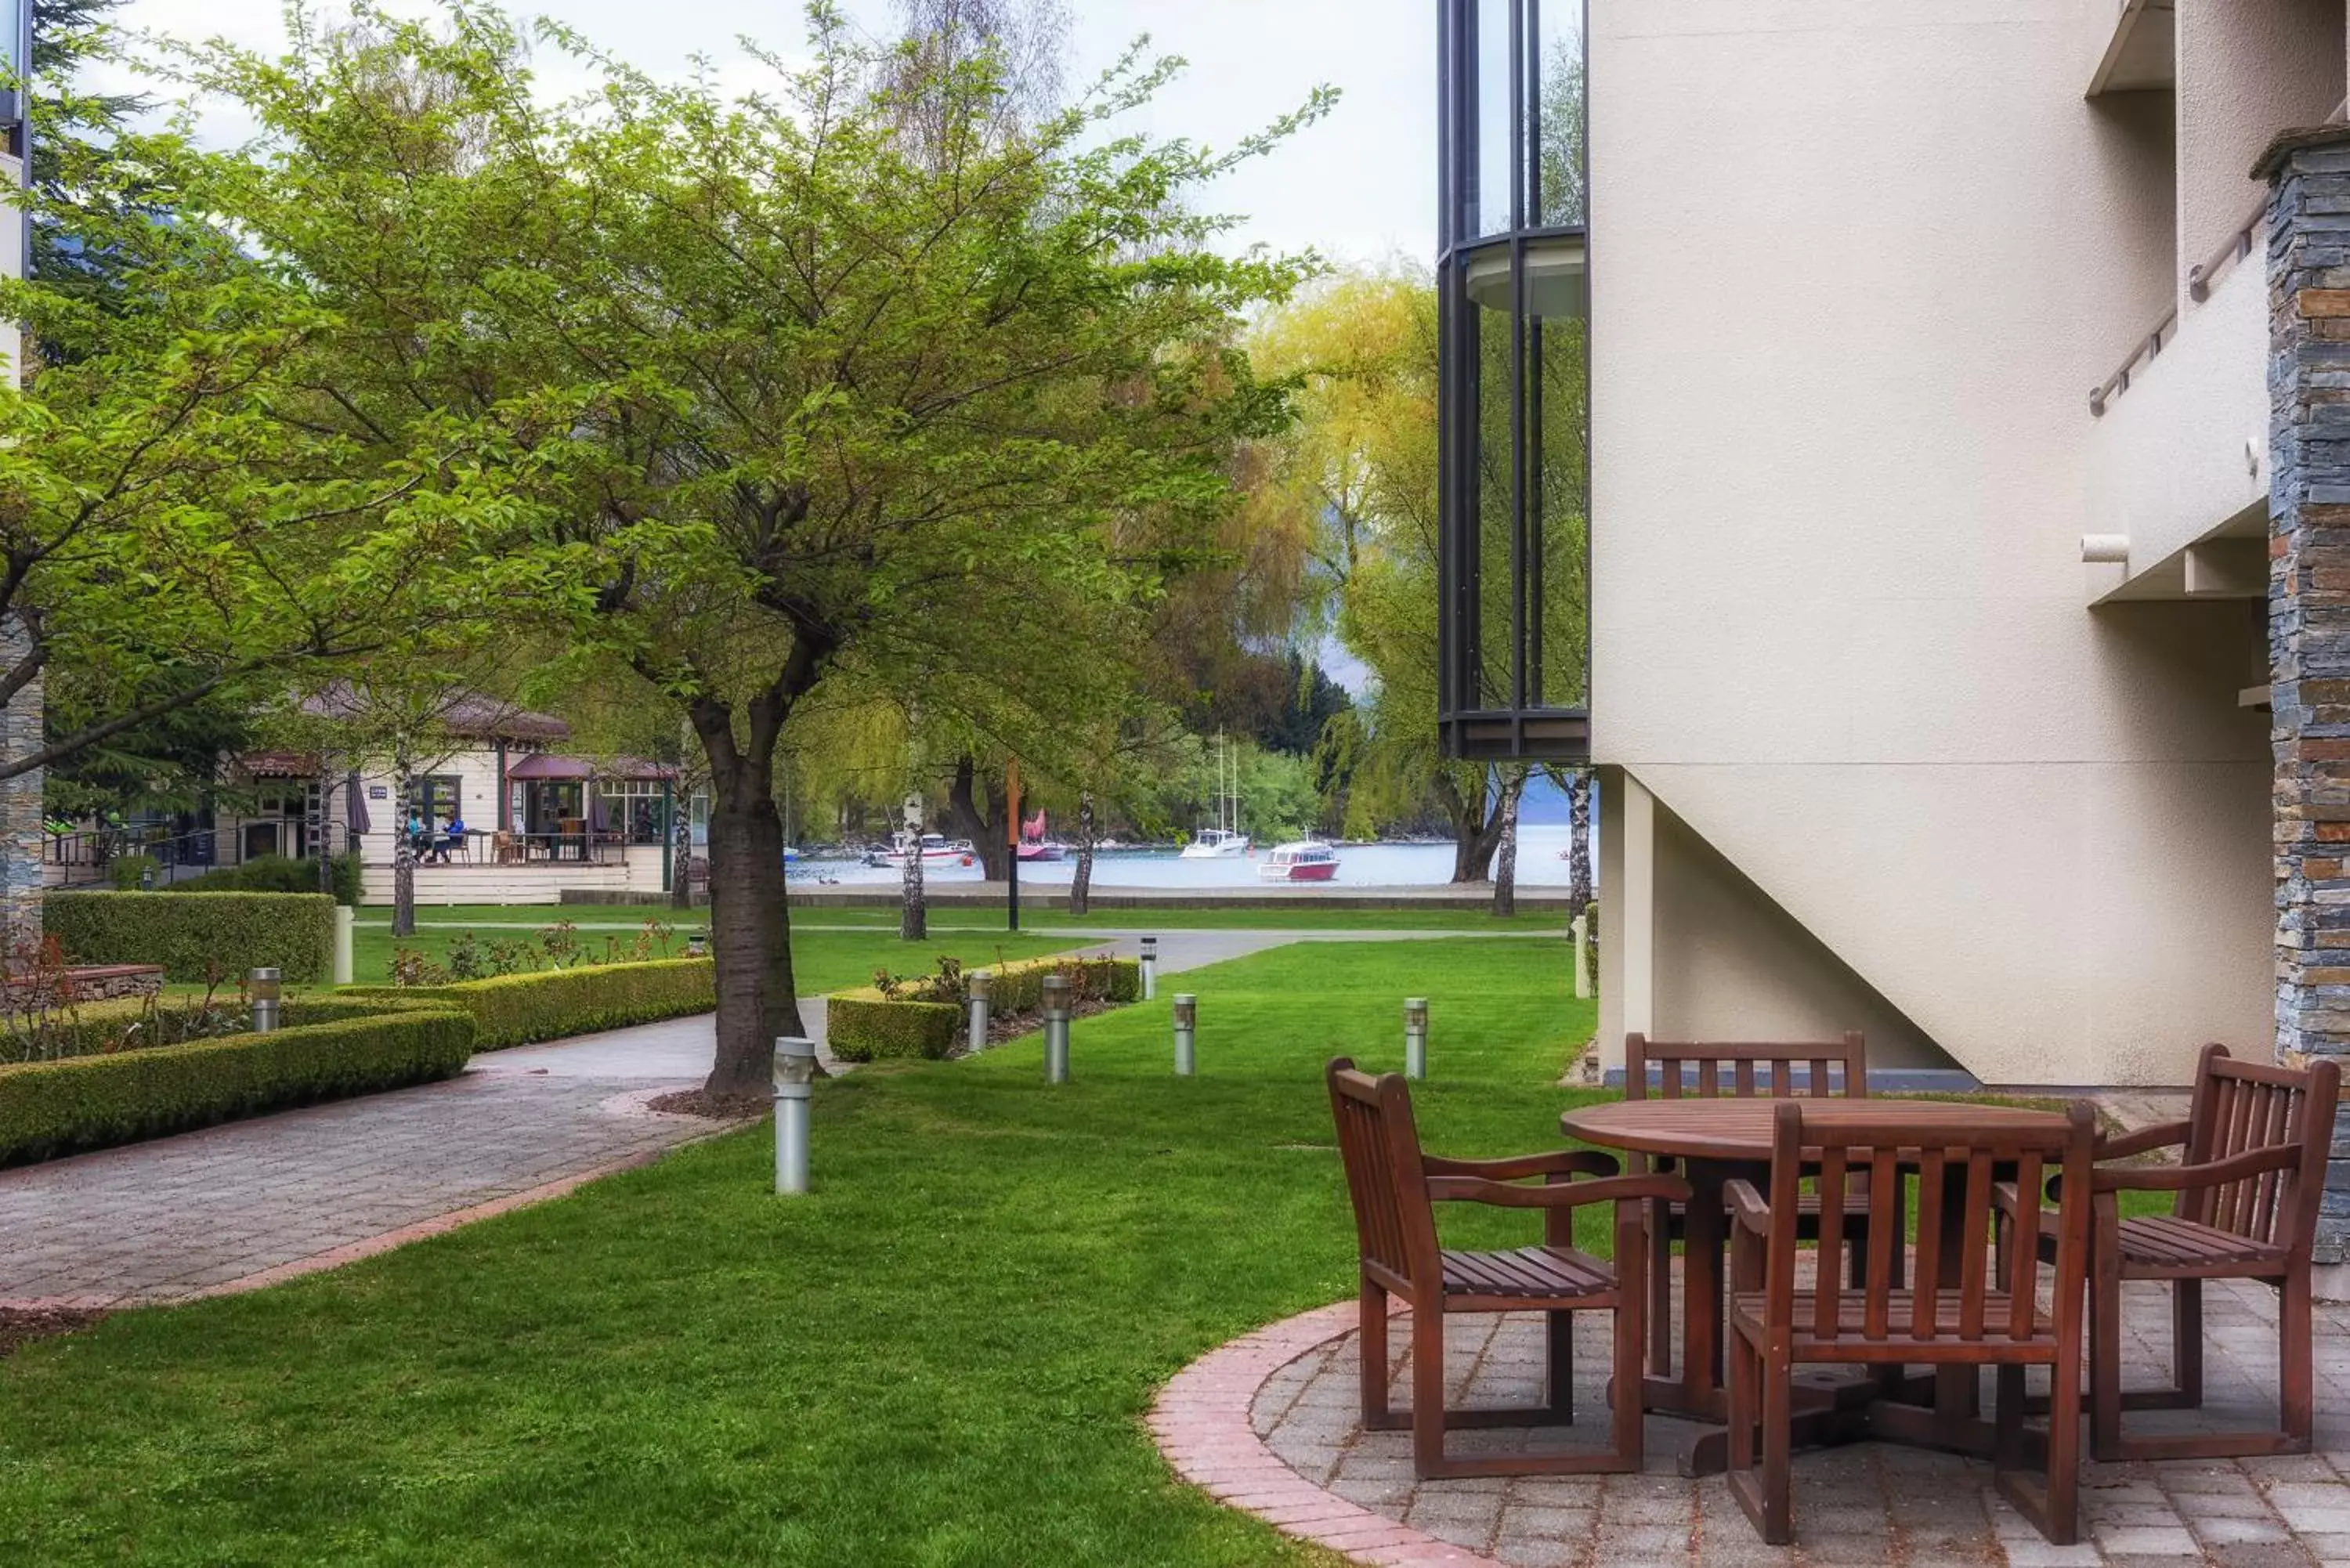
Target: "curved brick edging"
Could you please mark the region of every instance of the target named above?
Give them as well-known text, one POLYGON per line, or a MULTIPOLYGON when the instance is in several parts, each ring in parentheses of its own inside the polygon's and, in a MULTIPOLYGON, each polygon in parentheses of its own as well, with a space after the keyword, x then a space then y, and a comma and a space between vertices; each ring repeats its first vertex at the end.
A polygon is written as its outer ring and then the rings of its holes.
POLYGON ((1306 1480, 1272 1451, 1254 1430, 1251 1412, 1256 1395, 1272 1376, 1300 1357, 1355 1330, 1357 1306, 1350 1301, 1307 1312, 1233 1340, 1189 1366, 1172 1378, 1154 1404, 1149 1421, 1158 1449, 1180 1476, 1226 1505, 1252 1514, 1284 1532, 1367 1563, 1399 1565, 1449 1564, 1455 1568, 1504 1568, 1502 1564, 1363 1508, 1306 1480))

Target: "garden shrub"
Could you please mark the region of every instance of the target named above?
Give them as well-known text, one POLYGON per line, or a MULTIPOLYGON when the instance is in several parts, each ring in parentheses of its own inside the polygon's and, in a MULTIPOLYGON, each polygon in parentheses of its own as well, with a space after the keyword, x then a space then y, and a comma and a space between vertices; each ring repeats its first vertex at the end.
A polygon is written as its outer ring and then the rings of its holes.
POLYGON ((452 1003, 464 1010, 476 1023, 476 1049, 492 1050, 708 1012, 714 1008, 714 963, 707 958, 593 965, 547 972, 515 974, 441 985, 345 989, 340 994, 452 1003))
MULTIPOLYGON (((950 987, 956 997, 967 994, 965 973, 942 967, 942 973, 832 994, 827 1002, 827 1045, 838 1059, 852 1062, 910 1058, 942 1059, 951 1054, 962 1035, 966 1010, 962 1002, 932 1000, 938 990, 950 987)), ((1044 978, 1057 971, 1070 978, 1072 1002, 1099 1001, 1117 1005, 1141 999, 1140 966, 1138 960, 1045 958, 1020 963, 989 966, 991 1015, 998 1019, 1041 1013, 1044 978)))
MULTIPOLYGON (((62 1060, 247 1033, 251 1004, 240 990, 225 990, 207 998, 123 998, 68 1006, 11 1007, 0 1012, 0 1064, 62 1060)), ((417 1004, 390 998, 314 992, 287 995, 280 1004, 282 1029, 408 1011, 417 1004)))
POLYGON ((396 1008, 389 1012, 281 1029, 267 1034, 242 1033, 172 1045, 0 1067, 0 1165, 19 1163, 161 1135, 297 1105, 372 1092, 449 1076, 461 1070, 473 1051, 474 1027, 458 1010, 396 1008))
POLYGON ((149 884, 148 879, 158 868, 158 862, 151 857, 142 854, 118 855, 108 863, 107 873, 110 885, 118 890, 135 891, 149 884))
MULTIPOLYGON (((173 883, 173 891, 224 891, 314 893, 317 891, 316 861, 277 855, 256 857, 237 866, 221 867, 173 883)), ((332 857, 330 864, 334 901, 353 908, 361 902, 362 867, 359 855, 348 853, 332 857)))
POLYGON ((276 966, 286 984, 315 983, 329 977, 334 900, 315 893, 172 892, 149 893, 49 892, 42 900, 43 925, 72 962, 86 964, 160 964, 172 981, 196 982, 241 977, 252 967, 276 966))
POLYGON ((858 1063, 909 1059, 941 1060, 951 1054, 964 1026, 965 1011, 949 1003, 922 1001, 886 1001, 872 987, 835 994, 826 999, 827 1047, 840 1060, 858 1063))

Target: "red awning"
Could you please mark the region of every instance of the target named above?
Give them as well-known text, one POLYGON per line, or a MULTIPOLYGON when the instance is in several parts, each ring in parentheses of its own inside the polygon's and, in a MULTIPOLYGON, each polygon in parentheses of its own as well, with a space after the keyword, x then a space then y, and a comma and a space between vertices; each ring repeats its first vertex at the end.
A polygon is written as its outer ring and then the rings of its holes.
POLYGON ((544 753, 533 753, 509 764, 505 775, 510 781, 533 782, 591 780, 671 782, 678 776, 675 767, 631 758, 618 758, 600 764, 580 758, 544 753))

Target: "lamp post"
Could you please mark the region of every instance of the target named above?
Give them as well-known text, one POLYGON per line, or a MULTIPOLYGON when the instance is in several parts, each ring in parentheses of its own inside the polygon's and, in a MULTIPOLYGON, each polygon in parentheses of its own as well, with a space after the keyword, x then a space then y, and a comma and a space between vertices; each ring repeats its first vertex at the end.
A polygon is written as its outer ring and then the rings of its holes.
POLYGON ((979 970, 971 972, 968 977, 969 1017, 968 1050, 973 1054, 983 1051, 988 1044, 990 1018, 992 979, 988 971, 979 970))
POLYGON ((775 1041, 773 1071, 776 1146, 775 1190, 779 1195, 801 1195, 808 1191, 810 1106, 816 1065, 816 1049, 813 1041, 796 1037, 780 1037, 775 1041))
POLYGON ((1058 973, 1046 975, 1042 981, 1045 1077, 1048 1084, 1066 1084, 1069 1079, 1069 1030, 1070 1017, 1069 983, 1066 977, 1058 973))
POLYGON ((254 1033, 273 1033, 279 1025, 281 992, 281 971, 275 967, 257 967, 250 970, 248 981, 251 1007, 251 1028, 254 1033))
POLYGON ((1419 1081, 1426 1077, 1426 1052, 1428 1030, 1428 1001, 1424 998, 1408 998, 1404 1004, 1405 1052, 1405 1074, 1408 1079, 1419 1081))
POLYGON ((1178 1076, 1191 1076, 1195 1073, 1196 996, 1191 993, 1177 993, 1172 1000, 1174 1071, 1178 1076))
POLYGON ((686 944, 686 957, 697 959, 708 956, 709 951, 707 933, 701 931, 695 931, 688 934, 686 944))
POLYGON ((1140 940, 1140 957, 1139 965, 1143 1001, 1155 1000, 1156 974, 1158 961, 1156 936, 1144 936, 1140 940))

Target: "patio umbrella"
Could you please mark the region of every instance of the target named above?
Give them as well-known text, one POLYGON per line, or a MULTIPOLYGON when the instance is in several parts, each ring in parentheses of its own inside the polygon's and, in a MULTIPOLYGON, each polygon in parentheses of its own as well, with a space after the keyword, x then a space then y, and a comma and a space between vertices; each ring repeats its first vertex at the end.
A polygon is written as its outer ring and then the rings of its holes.
POLYGON ((604 797, 596 783, 591 779, 583 787, 587 799, 587 825, 590 834, 599 836, 608 830, 608 824, 604 797))
POLYGON ((372 830, 359 775, 355 770, 347 775, 347 819, 348 832, 354 836, 364 836, 372 830))

